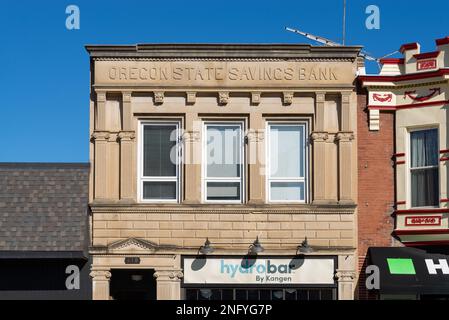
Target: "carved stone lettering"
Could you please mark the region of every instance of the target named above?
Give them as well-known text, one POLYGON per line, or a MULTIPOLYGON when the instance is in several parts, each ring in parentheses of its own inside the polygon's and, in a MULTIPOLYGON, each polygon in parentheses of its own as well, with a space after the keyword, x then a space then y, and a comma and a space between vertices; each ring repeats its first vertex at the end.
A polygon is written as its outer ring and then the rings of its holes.
POLYGON ((306 62, 275 62, 233 61, 229 62, 223 61, 204 62, 199 61, 97 61, 96 70, 97 69, 95 82, 99 84, 140 83, 151 85, 178 86, 182 84, 204 86, 219 86, 245 85, 249 86, 260 85, 306 85, 324 83, 348 83, 353 80, 352 67, 352 62, 322 62, 318 63, 306 62))

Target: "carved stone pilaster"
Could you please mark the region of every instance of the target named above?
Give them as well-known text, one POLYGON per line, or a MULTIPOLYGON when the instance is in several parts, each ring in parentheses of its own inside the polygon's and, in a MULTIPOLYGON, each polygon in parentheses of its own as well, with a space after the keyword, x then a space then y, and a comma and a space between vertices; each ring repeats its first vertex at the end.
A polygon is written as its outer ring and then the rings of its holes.
POLYGON ((106 102, 106 92, 104 91, 98 91, 96 92, 97 102, 106 102))
POLYGON ((293 102, 294 93, 292 92, 283 92, 283 103, 286 105, 291 105, 293 102))
POLYGON ((157 104, 163 104, 164 102, 165 93, 161 91, 156 91, 158 92, 154 92, 154 103, 157 104))
POLYGON ((221 91, 223 92, 219 92, 219 104, 223 105, 227 105, 229 102, 229 92, 221 91))
POLYGON ((261 101, 261 92, 251 92, 251 104, 255 105, 259 105, 261 101))
POLYGON ((93 288, 92 296, 93 300, 110 300, 110 282, 111 274, 110 270, 96 269, 92 268, 90 275, 92 279, 92 290, 93 288))
POLYGON ((194 105, 196 102, 196 92, 186 92, 186 100, 187 104, 192 105, 194 105))
POLYGON ((156 279, 157 285, 157 300, 180 300, 181 282, 182 277, 183 279, 183 274, 181 270, 157 270, 154 274, 154 278, 156 279))

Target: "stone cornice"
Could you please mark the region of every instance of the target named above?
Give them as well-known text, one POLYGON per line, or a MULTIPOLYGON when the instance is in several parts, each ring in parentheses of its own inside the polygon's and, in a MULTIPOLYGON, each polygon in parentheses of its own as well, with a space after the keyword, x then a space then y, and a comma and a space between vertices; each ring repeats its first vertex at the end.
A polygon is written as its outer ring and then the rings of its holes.
POLYGON ((172 205, 157 205, 137 204, 133 205, 121 204, 113 203, 109 204, 101 203, 90 203, 92 213, 152 213, 156 214, 161 213, 202 214, 263 214, 355 214, 356 205, 301 205, 296 205, 274 206, 270 205, 252 206, 237 206, 215 205, 180 205, 176 206, 172 205))
POLYGON ((313 46, 306 44, 138 44, 136 45, 88 45, 85 47, 92 58, 125 58, 132 59, 138 58, 169 59, 167 58, 202 59, 207 58, 216 60, 221 58, 234 59, 283 59, 287 58, 298 59, 335 59, 340 61, 343 59, 350 59, 355 61, 361 49, 359 46, 341 46, 337 47, 321 46, 313 46))

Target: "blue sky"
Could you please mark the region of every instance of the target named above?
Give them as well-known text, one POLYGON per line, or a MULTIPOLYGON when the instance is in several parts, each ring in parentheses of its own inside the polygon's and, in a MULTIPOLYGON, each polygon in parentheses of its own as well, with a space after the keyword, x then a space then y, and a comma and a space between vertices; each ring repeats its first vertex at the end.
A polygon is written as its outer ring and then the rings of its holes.
MULTIPOLYGON (((71 1, 51 0, 42 1, 2 0, 0 4, 1 66, 0 72, 2 135, 0 142, 0 162, 87 162, 89 139, 88 127, 89 61, 84 44, 123 44, 146 43, 309 43, 298 35, 284 31, 285 26, 295 27, 341 42, 342 8, 343 0, 288 1, 280 0, 235 1, 157 0, 137 1, 97 0, 93 1, 75 0, 71 1), (65 8, 71 4, 77 5, 81 12, 81 30, 68 31, 65 26, 65 8)), ((449 35, 449 0, 430 0, 423 2, 400 0, 347 0, 347 44, 363 46, 377 58, 394 51, 403 43, 420 41, 423 51, 434 51, 434 39, 449 35), (380 8, 380 30, 369 30, 365 28, 366 7, 373 4, 380 8)), ((368 71, 376 73, 376 67, 371 65, 368 71)))

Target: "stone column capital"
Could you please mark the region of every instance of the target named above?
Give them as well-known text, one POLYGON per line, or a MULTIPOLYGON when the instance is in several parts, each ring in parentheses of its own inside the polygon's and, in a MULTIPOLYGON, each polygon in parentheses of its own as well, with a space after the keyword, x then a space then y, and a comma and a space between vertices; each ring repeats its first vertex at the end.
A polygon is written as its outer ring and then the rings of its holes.
POLYGON ((109 281, 112 275, 110 271, 111 270, 99 270, 93 269, 90 273, 90 277, 94 279, 92 280, 99 281, 109 281))
POLYGON ((335 279, 340 282, 352 282, 356 277, 356 272, 351 270, 342 270, 340 269, 336 271, 335 275, 335 279))
POLYGON ((118 134, 118 139, 122 142, 129 142, 135 139, 135 132, 133 131, 123 131, 118 134))
POLYGON ((352 141, 355 137, 353 132, 340 132, 335 136, 335 140, 337 141, 344 142, 348 142, 352 141))
POLYGON ((106 102, 106 91, 96 91, 96 94, 97 102, 106 102))
POLYGON ((92 141, 97 142, 105 142, 109 141, 110 137, 110 133, 107 131, 94 131, 91 137, 92 141))
POLYGON ((178 281, 184 277, 183 272, 180 270, 156 270, 156 271, 154 274, 154 278, 158 280, 156 281, 178 281))
POLYGON ((132 92, 130 91, 124 91, 123 90, 122 95, 123 102, 131 102, 132 92))
POLYGON ((194 142, 198 142, 200 141, 200 137, 201 135, 200 131, 185 131, 182 135, 182 140, 185 142, 190 143, 194 142))
POLYGON ((328 140, 329 136, 328 132, 313 132, 310 136, 311 140, 315 142, 324 142, 328 140))
POLYGON ((255 143, 264 141, 265 137, 265 133, 263 129, 255 130, 257 129, 250 129, 247 133, 246 138, 247 136, 248 142, 253 142, 255 143))

